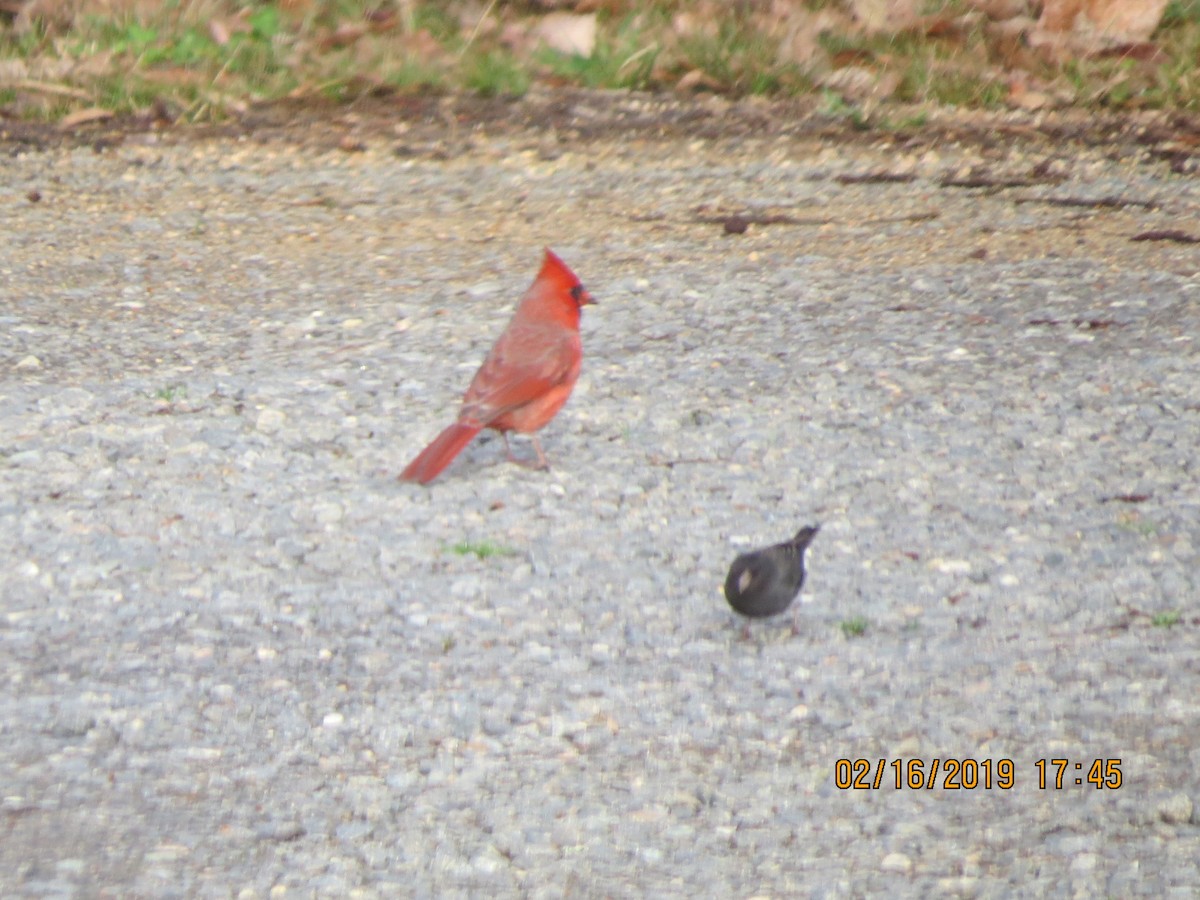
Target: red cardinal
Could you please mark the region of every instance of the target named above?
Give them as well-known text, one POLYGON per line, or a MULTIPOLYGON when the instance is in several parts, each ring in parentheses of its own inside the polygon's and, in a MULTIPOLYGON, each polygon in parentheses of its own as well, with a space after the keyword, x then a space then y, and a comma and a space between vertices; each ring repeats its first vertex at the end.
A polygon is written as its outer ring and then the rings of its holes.
MULTIPOLYGON (((582 346, 578 330, 582 306, 595 302, 573 272, 547 247, 540 272, 517 306, 514 316, 489 353, 465 394, 457 421, 442 431, 402 472, 399 479, 427 484, 439 475, 484 427, 499 431, 504 438, 508 459, 515 461, 506 435, 509 430, 532 434, 548 423, 567 401, 581 370, 582 346)), ((536 435, 532 437, 540 469, 549 467, 536 435)))

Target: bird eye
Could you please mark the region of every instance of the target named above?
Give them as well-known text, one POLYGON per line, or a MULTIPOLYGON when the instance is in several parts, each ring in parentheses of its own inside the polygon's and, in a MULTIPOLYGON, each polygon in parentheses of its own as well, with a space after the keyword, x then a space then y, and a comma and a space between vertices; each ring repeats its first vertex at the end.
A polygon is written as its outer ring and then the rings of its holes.
POLYGON ((570 289, 570 295, 577 304, 581 302, 582 297, 584 293, 584 288, 581 284, 577 284, 570 289))

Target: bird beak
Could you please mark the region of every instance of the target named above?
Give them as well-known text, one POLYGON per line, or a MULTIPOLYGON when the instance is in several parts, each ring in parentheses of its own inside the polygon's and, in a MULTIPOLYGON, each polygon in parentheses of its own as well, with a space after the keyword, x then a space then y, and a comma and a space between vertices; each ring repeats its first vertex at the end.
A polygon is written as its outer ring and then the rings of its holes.
POLYGON ((581 283, 571 289, 571 294, 579 307, 586 305, 596 305, 596 302, 592 296, 581 283))

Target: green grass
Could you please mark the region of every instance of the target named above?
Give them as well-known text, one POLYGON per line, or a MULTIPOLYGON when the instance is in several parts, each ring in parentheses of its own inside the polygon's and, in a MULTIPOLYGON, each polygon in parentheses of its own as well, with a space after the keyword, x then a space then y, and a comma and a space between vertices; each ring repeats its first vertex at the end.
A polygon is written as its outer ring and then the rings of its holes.
POLYGON ((820 114, 833 119, 842 119, 857 129, 864 130, 870 128, 870 123, 866 114, 862 108, 845 100, 841 95, 834 91, 826 89, 821 92, 820 114))
POLYGON ((450 552, 460 556, 473 555, 482 560, 494 557, 506 557, 516 555, 518 551, 513 548, 486 540, 477 542, 460 542, 449 547, 450 552))
POLYGON ((479 54, 472 54, 467 57, 462 74, 463 84, 467 89, 483 96, 522 96, 528 89, 532 79, 520 62, 510 53, 501 49, 497 49, 479 54))
POLYGON ((591 55, 586 57, 575 54, 565 54, 544 47, 536 51, 534 59, 543 71, 567 82, 593 88, 618 88, 645 89, 652 86, 654 67, 662 49, 655 39, 655 29, 647 26, 644 17, 628 15, 611 24, 611 29, 598 36, 596 47, 591 55))
POLYGON ((1180 612, 1175 610, 1154 614, 1151 619, 1151 624, 1156 627, 1166 628, 1170 628, 1178 624, 1181 620, 1182 616, 1180 612))
POLYGON ((383 83, 398 90, 406 92, 427 91, 442 91, 448 86, 444 75, 437 68, 414 61, 400 60, 387 67, 383 76, 383 83))
POLYGON ((1117 526, 1127 531, 1147 537, 1153 536, 1159 532, 1159 527, 1156 523, 1143 518, 1137 511, 1120 512, 1116 519, 1117 526))
POLYGON ((436 41, 448 44, 458 39, 460 35, 460 23, 445 3, 427 3, 419 4, 414 11, 413 28, 417 30, 427 30, 436 41))
POLYGON ((758 31, 742 16, 735 13, 721 19, 714 35, 702 31, 684 38, 679 43, 680 54, 692 68, 702 71, 715 84, 740 94, 764 94, 780 91, 785 81, 783 69, 777 62, 777 43, 758 31))
POLYGON ((1200 0, 1173 0, 1167 5, 1159 26, 1159 31, 1169 30, 1182 26, 1200 24, 1200 0))
POLYGON ((869 624, 867 619, 863 617, 854 617, 843 621, 840 625, 842 631, 845 637, 850 638, 854 638, 862 636, 867 630, 869 624))
MULTIPOLYGON (((0 104, 10 116, 51 119, 87 106, 101 106, 118 113, 137 112, 164 101, 189 120, 219 119, 253 101, 317 95, 347 101, 369 91, 467 91, 486 96, 520 96, 537 82, 595 88, 711 91, 735 96, 816 94, 823 113, 858 128, 921 127, 919 116, 879 112, 881 101, 990 109, 1008 102, 1008 72, 1016 66, 1041 90, 1086 108, 1199 110, 1200 104, 1200 0, 1172 0, 1153 39, 1159 54, 1145 58, 1098 57, 1057 62, 1024 48, 1019 53, 979 23, 957 30, 869 35, 855 29, 834 0, 807 0, 805 7, 831 15, 834 25, 817 37, 820 49, 811 59, 790 61, 779 53, 789 26, 764 2, 729 4, 718 17, 696 0, 608 0, 597 14, 597 41, 590 56, 563 54, 538 45, 531 35, 538 18, 536 5, 445 0, 400 4, 347 0, 314 0, 301 4, 220 0, 167 0, 138 17, 83 0, 80 13, 68 27, 40 25, 18 35, 0 23, 0 63, 17 63, 31 74, 0 89, 0 104), (857 80, 882 84, 885 96, 865 99, 822 86, 822 80, 848 67, 859 70, 857 80)), ((928 0, 923 12, 953 16, 969 9, 964 0, 928 0)))
POLYGON ((170 403, 187 398, 188 392, 186 386, 181 384, 175 384, 162 387, 157 390, 154 395, 156 399, 170 403))

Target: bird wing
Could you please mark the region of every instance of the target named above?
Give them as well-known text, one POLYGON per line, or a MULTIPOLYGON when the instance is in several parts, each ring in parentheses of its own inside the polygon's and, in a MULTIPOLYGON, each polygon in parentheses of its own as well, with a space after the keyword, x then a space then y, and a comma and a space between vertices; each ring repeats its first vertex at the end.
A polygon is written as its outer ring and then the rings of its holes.
POLYGON ((474 418, 485 425, 510 412, 539 399, 561 384, 578 376, 582 355, 582 345, 578 334, 558 327, 541 325, 529 325, 509 329, 497 342, 481 366, 466 393, 460 417, 474 418))

